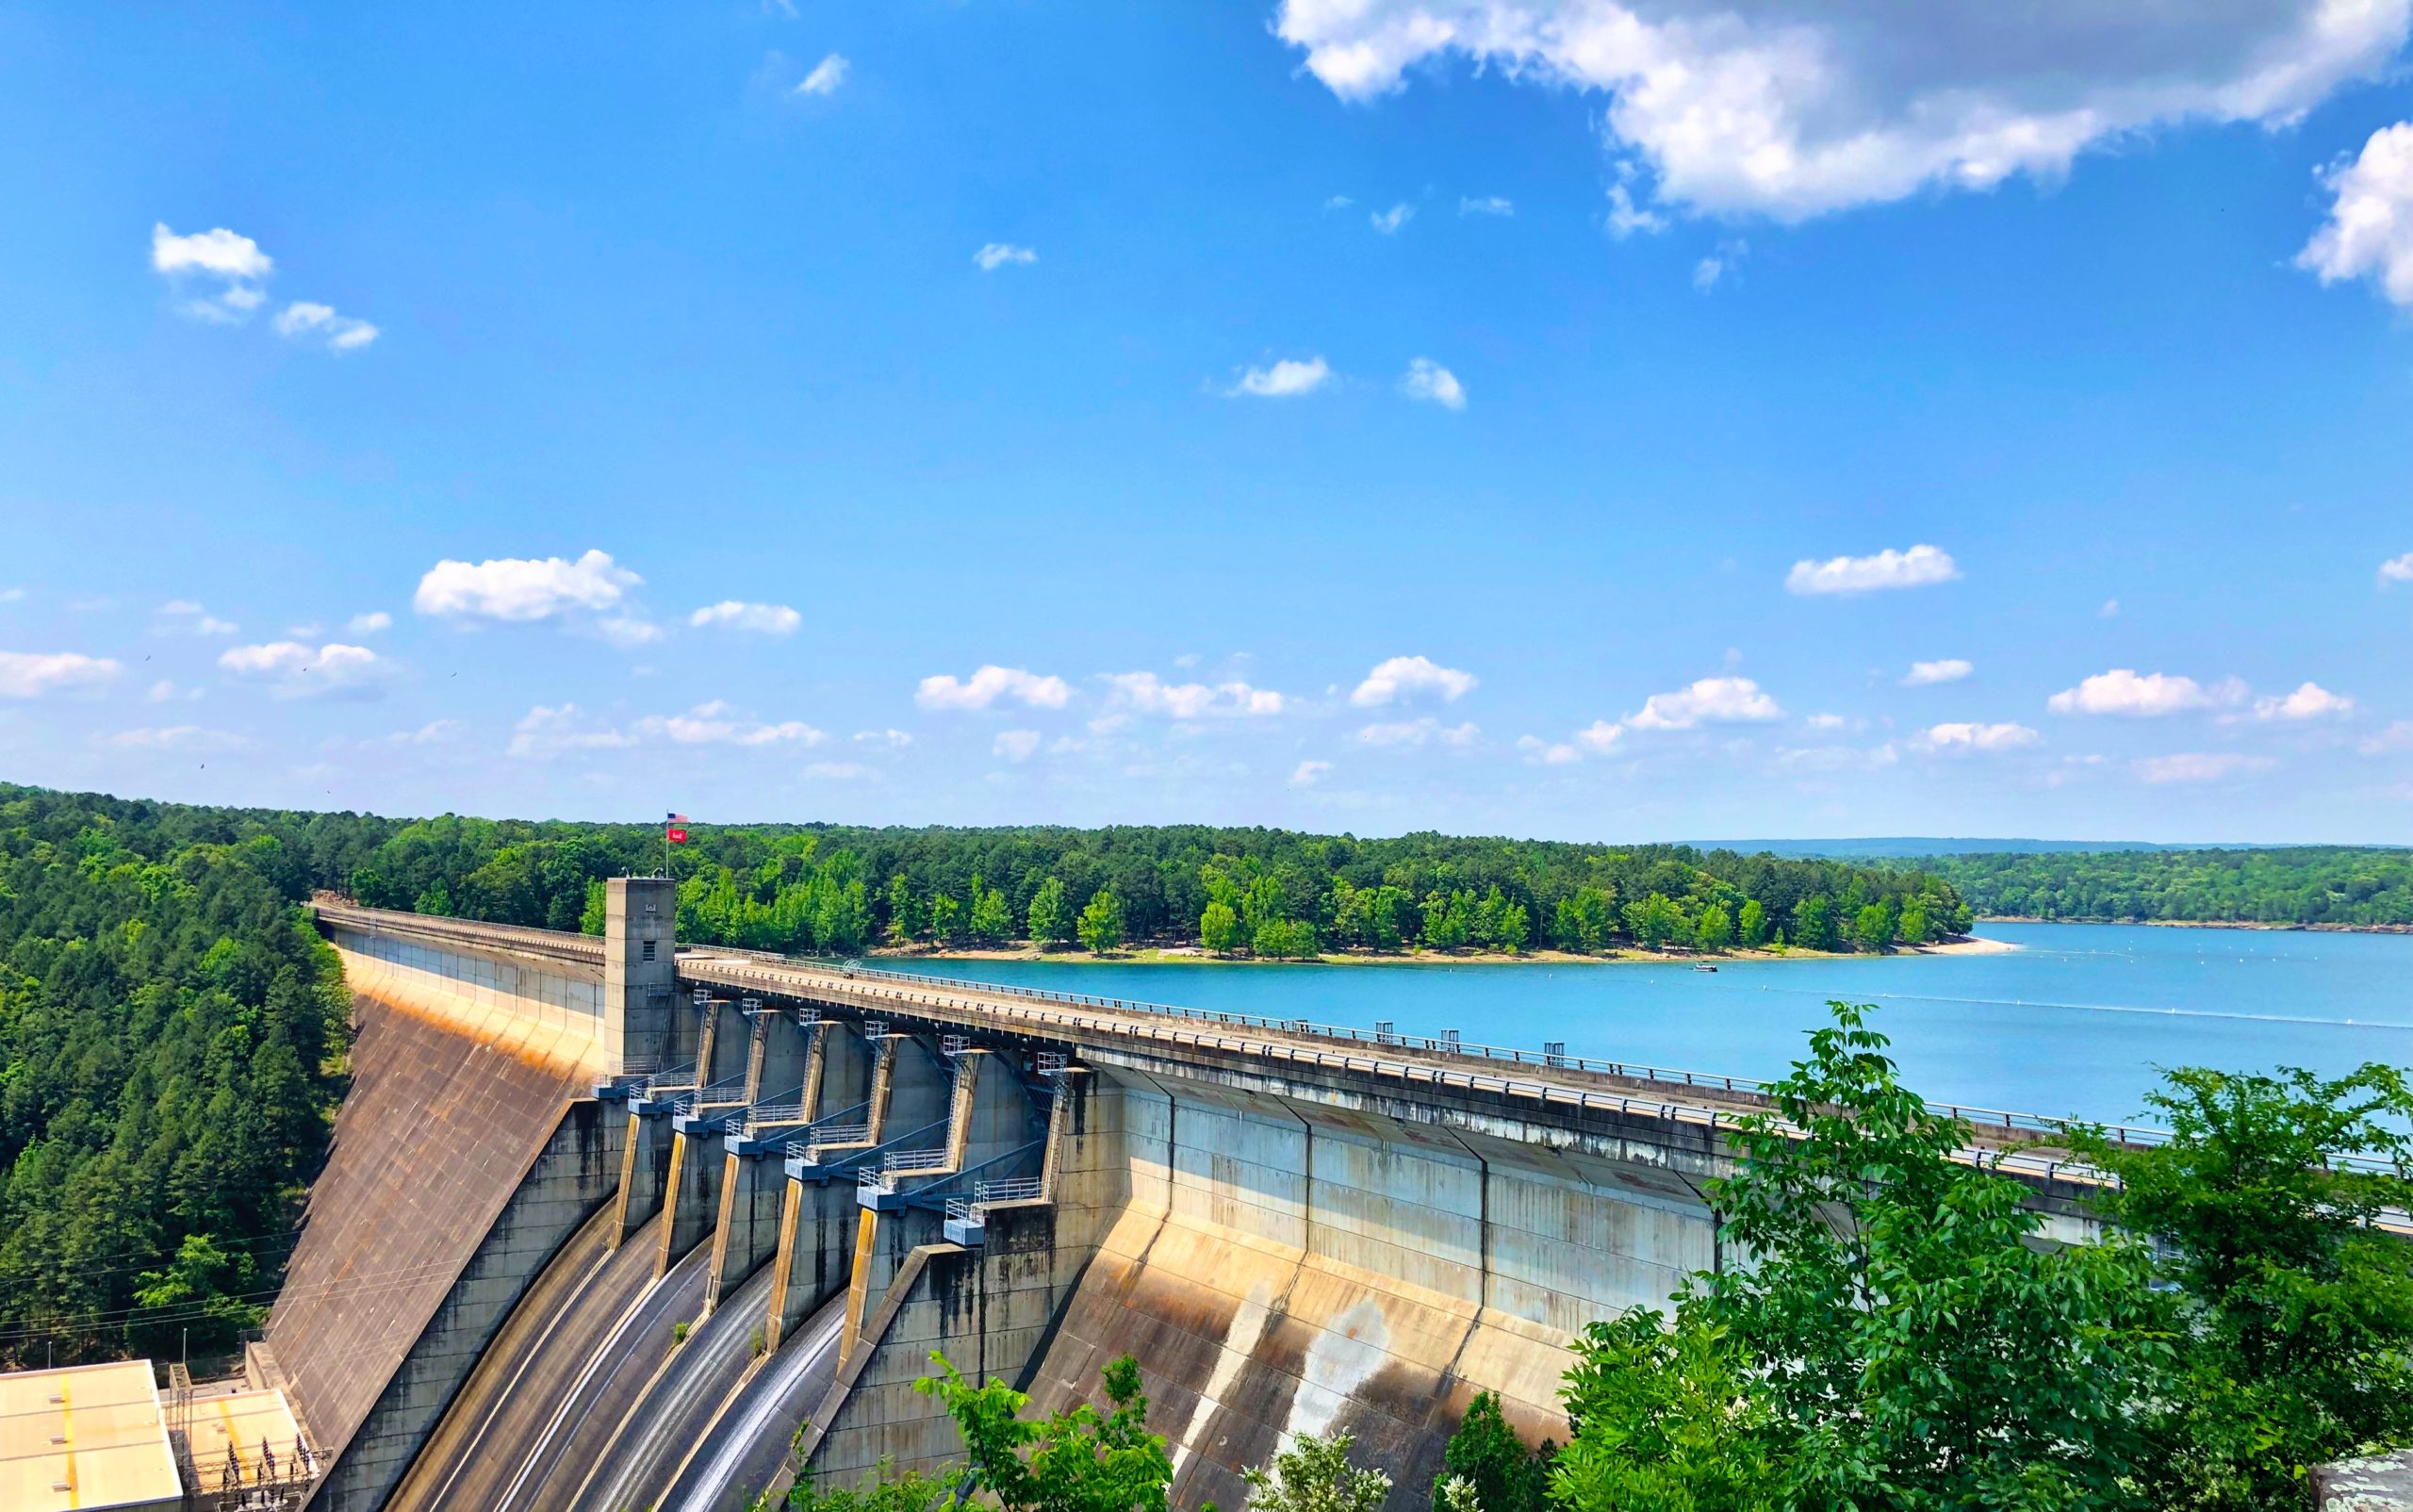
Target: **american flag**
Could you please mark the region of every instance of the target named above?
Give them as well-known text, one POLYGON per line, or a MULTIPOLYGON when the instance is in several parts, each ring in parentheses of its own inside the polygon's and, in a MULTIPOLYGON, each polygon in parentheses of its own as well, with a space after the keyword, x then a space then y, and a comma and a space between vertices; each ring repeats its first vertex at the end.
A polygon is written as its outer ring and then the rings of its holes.
POLYGON ((665 820, 665 841, 676 845, 686 843, 688 839, 687 826, 689 821, 686 815, 673 812, 668 814, 665 820))

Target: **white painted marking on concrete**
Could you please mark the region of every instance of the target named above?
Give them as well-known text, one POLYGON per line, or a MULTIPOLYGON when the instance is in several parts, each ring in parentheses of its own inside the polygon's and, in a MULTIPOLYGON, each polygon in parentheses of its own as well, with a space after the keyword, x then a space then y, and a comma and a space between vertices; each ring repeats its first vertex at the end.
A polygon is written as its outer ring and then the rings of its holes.
POLYGON ((1190 1418, 1174 1438, 1175 1448, 1171 1461, 1176 1479, 1192 1450, 1192 1440, 1208 1423, 1223 1394, 1239 1377, 1259 1341, 1272 1313, 1268 1305, 1272 1288, 1261 1278, 1254 1283, 1236 1309, 1213 1370, 1193 1408, 1190 1418))
POLYGON ((1310 1346, 1303 1365, 1303 1381, 1293 1399, 1290 1414, 1283 1429, 1282 1443, 1285 1448, 1302 1434, 1327 1434, 1352 1391, 1376 1374, 1390 1358, 1390 1329, 1381 1307, 1371 1297, 1355 1303, 1332 1321, 1310 1346))

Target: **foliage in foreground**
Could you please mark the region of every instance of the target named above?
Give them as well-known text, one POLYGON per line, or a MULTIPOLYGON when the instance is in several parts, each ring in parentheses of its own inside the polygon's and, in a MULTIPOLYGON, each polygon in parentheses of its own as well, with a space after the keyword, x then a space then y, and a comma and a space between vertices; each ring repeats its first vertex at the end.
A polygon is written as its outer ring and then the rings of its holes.
POLYGON ((1756 1268, 1696 1275, 1667 1322, 1642 1311, 1589 1329, 1564 1395, 1575 1434, 1551 1475, 1554 1501, 1584 1512, 1926 1512, 1949 1508, 2266 1509, 2306 1505, 2305 1467, 2339 1454, 2413 1442, 2413 1251, 2363 1221, 2407 1199, 2398 1123, 2413 1110, 2398 1073, 2375 1066, 2337 1080, 2175 1072, 2157 1102, 2176 1137, 2157 1149, 2119 1149, 2082 1130, 2073 1142, 2126 1183, 2101 1199, 2113 1226, 2099 1244, 2044 1245, 2018 1184, 1953 1160, 1969 1130, 1928 1111, 1898 1084, 1863 1010, 1834 1003, 1835 1020, 1780 1089, 1781 1115, 1747 1128, 1737 1175, 1711 1187, 1724 1241, 1762 1257, 1756 1268), (2396 1172, 2329 1172, 2327 1158, 2359 1149, 2394 1158, 2396 1172))

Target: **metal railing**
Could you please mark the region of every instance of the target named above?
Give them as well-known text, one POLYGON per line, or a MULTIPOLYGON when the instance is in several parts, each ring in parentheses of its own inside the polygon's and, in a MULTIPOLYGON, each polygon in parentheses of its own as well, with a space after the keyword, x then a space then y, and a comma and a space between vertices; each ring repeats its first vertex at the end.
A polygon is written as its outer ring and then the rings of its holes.
POLYGON ((747 1109, 742 1120, 745 1130, 749 1136, 767 1126, 803 1122, 804 1109, 802 1102, 756 1104, 747 1109))
POLYGON ((696 1100, 702 1103, 713 1104, 741 1103, 747 1100, 747 1077, 742 1076, 698 1088, 696 1100))
POLYGON ((1035 1199, 1043 1195, 1043 1179, 1038 1176, 977 1181, 970 1197, 950 1197, 946 1203, 946 1217, 959 1221, 970 1220, 977 1210, 991 1204, 1035 1199))
POLYGON ((839 1145, 860 1144, 869 1142, 869 1125, 815 1126, 807 1136, 788 1142, 786 1155, 798 1157, 807 1156, 814 1149, 839 1145))

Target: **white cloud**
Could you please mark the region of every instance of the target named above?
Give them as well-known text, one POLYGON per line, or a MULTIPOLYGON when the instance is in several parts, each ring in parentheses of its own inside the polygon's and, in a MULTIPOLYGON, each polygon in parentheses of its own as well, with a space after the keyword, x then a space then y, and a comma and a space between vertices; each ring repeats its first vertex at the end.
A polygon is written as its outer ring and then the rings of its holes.
POLYGON ((2396 558, 2383 562, 2378 569, 2382 583, 2413 583, 2413 552, 2408 552, 2396 558))
POLYGON ((1062 709, 1070 698, 1070 687, 1060 677, 1036 675, 1025 669, 984 665, 968 679, 960 681, 951 675, 935 675, 921 679, 914 700, 921 708, 932 710, 983 710, 1005 698, 1033 708, 1062 709))
POLYGON ((603 611, 620 604, 628 589, 643 582, 637 574, 616 566, 609 553, 591 549, 573 562, 557 556, 544 559, 492 559, 477 564, 449 559, 441 560, 423 576, 414 595, 414 608, 422 615, 486 618, 516 622, 540 620, 572 610, 603 611))
POLYGON ((1479 738, 1480 731, 1472 722, 1444 727, 1436 718, 1427 715, 1413 721, 1371 724, 1360 729, 1359 739, 1367 744, 1378 746, 1421 746, 1431 742, 1460 747, 1471 745, 1479 738))
POLYGON ((365 748, 407 748, 444 744, 459 737, 469 728, 460 719, 440 718, 427 722, 415 730, 400 731, 361 742, 365 748))
POLYGON ((1416 356, 1411 362, 1400 384, 1401 391, 1409 398, 1433 402, 1453 411, 1465 409, 1466 396, 1463 386, 1450 370, 1428 358, 1416 356))
POLYGON ((2054 713, 2151 717, 2242 700, 2245 689, 2232 679, 2208 688, 2185 676, 2158 673, 2142 675, 2130 669, 2116 668, 2083 679, 2077 686, 2057 693, 2048 699, 2048 708, 2054 713))
POLYGON ((355 635, 379 633, 390 629, 392 622, 391 614, 381 611, 364 613, 353 616, 348 623, 348 631, 355 635))
POLYGON ((644 717, 634 728, 639 735, 665 737, 679 745, 731 745, 749 748, 793 743, 814 747, 826 738, 824 732, 800 720, 766 723, 734 717, 730 704, 716 700, 700 704, 683 715, 644 717))
POLYGON ((1510 217, 1514 215, 1514 204, 1504 197, 1491 196, 1480 198, 1463 197, 1459 200, 1458 212, 1461 217, 1479 215, 1498 217, 1510 217))
POLYGON ((25 590, 21 586, 10 586, 0 589, 0 603, 10 603, 23 600, 26 597, 25 590))
POLYGON ((1852 721, 1846 716, 1831 713, 1817 713, 1807 716, 1804 722, 1808 728, 1820 731, 1841 730, 1852 725, 1852 721))
POLYGON ((1370 223, 1376 232, 1385 236, 1395 235, 1415 213, 1414 206, 1404 203, 1396 204, 1387 211, 1370 213, 1370 223))
POLYGON ((2297 256, 2297 265, 2316 273, 2323 285, 2354 278, 2371 278, 2393 304, 2413 311, 2413 121, 2374 131, 2354 163, 2324 170, 2322 180, 2334 196, 2329 218, 2297 256))
POLYGON ((2103 618, 2117 617, 2121 612, 2121 602, 2116 597, 2105 600, 2098 610, 2098 616, 2103 618))
POLYGON ((1335 194, 1327 198, 1323 203, 1322 208, 1327 212, 1338 209, 1348 208, 1355 203, 1352 197, 1344 194, 1335 194))
POLYGON ((585 751, 621 748, 636 744, 634 735, 588 721, 574 703, 556 706, 536 705, 517 724, 506 752, 515 757, 543 760, 585 751))
POLYGON ((2355 698, 2333 693, 2307 680, 2285 697, 2273 696, 2257 698, 2254 707, 2255 717, 2264 720, 2302 721, 2349 715, 2356 706, 2355 698))
POLYGON ((1692 284, 1696 290, 1706 293, 1715 288, 1725 271, 1725 262, 1715 255, 1702 258, 1696 263, 1692 275, 1692 284))
POLYGON ((0 651, 0 698, 31 698, 55 690, 91 686, 113 680, 122 669, 117 661, 71 652, 31 653, 0 651))
POLYGON ((1712 215, 1763 214, 1786 222, 1854 205, 1900 200, 1929 187, 1984 190, 2020 174, 2049 182, 2068 172, 2077 155, 2159 125, 2196 121, 2287 124, 2345 83, 2380 74, 2407 35, 2407 0, 2306 0, 2230 8, 2106 6, 2095 0, 2045 0, 2024 8, 1946 4, 1897 8, 1879 18, 1843 0, 1735 8, 1714 0, 1674 0, 1646 7, 1628 0, 1283 0, 1274 29, 1305 53, 1306 69, 1341 98, 1360 102, 1403 87, 1423 61, 1453 54, 1514 80, 1601 92, 1603 145, 1620 164, 1641 164, 1664 203, 1712 215))
POLYGON ((997 733, 993 741, 992 753, 1016 763, 1026 761, 1037 749, 1042 740, 1041 732, 1030 730, 1010 730, 997 733))
POLYGON ((1706 723, 1752 722, 1781 718, 1781 708, 1751 678, 1718 677, 1698 680, 1683 690, 1650 696, 1642 709, 1624 722, 1632 728, 1643 730, 1685 730, 1706 723))
POLYGON ((2148 783, 2206 782, 2269 769, 2276 764, 2269 758, 2230 753, 2179 753, 2137 759, 2130 764, 2135 776, 2148 783))
POLYGON ((2397 720, 2384 730, 2359 742, 2357 748, 2364 754, 2376 755, 2398 750, 2413 750, 2413 720, 2397 720))
POLYGON ((1241 370, 1232 387, 1225 390, 1226 397, 1248 397, 1285 398, 1305 395, 1323 386, 1332 377, 1331 370, 1323 357, 1320 355, 1304 362, 1291 359, 1278 360, 1269 368, 1249 368, 1241 370))
POLYGON ((146 692, 147 700, 156 703, 172 701, 181 698, 189 701, 201 699, 205 696, 203 688, 181 689, 172 681, 163 679, 154 682, 146 692))
POLYGON ((1967 678, 1974 670, 1972 663, 1962 659, 1941 659, 1932 661, 1914 662, 1909 671, 1900 681, 1903 686, 1925 686, 1950 682, 1967 678))
POLYGON ((328 350, 340 353, 366 347, 378 337, 379 328, 367 321, 340 315, 331 306, 321 304, 297 301, 288 304, 272 321, 275 332, 289 338, 322 340, 328 350))
POLYGON ((1610 204, 1608 225, 1613 238, 1622 240, 1638 232, 1652 234, 1665 229, 1668 222, 1665 216, 1655 211, 1635 205, 1629 184, 1622 181, 1611 184, 1607 191, 1610 204))
POLYGON ((364 647, 332 642, 316 648, 291 640, 231 648, 219 657, 219 666, 239 679, 266 684, 280 698, 358 696, 372 690, 382 667, 377 653, 364 647))
POLYGON ((93 745, 114 748, 179 751, 227 751, 248 748, 254 743, 243 735, 190 725, 129 730, 93 737, 93 745))
POLYGON ((716 627, 779 636, 789 635, 801 627, 801 614, 790 606, 725 600, 698 610, 689 616, 689 625, 696 627, 716 627))
POLYGON ((1038 260, 1035 249, 1005 243, 992 242, 984 245, 974 255, 973 261, 984 271, 991 271, 1007 265, 1030 265, 1038 260))
POLYGON ((801 775, 809 779, 838 781, 851 781, 872 778, 878 775, 874 768, 860 763, 827 761, 816 761, 806 764, 801 770, 801 775))
POLYGON ((1990 752, 2019 748, 2041 743, 2043 737, 2035 729, 2015 723, 1976 723, 1962 722, 1937 724, 1925 731, 1918 742, 1927 748, 1939 751, 1979 751, 1990 752))
POLYGON ((604 617, 596 621, 593 627, 594 633, 616 647, 630 649, 653 643, 661 639, 665 633, 660 627, 635 614, 604 617))
POLYGON ((890 728, 882 731, 865 731, 857 732, 853 738, 857 743, 880 746, 890 748, 900 748, 911 746, 914 738, 905 731, 890 728))
POLYGON ((1532 735, 1518 737, 1517 748, 1530 763, 1540 764, 1571 764, 1581 760, 1582 753, 1573 743, 1552 743, 1532 735))
POLYGON ((247 318, 267 297, 258 286, 273 271, 273 262, 253 239, 222 228, 179 237, 163 223, 155 223, 152 240, 152 266, 178 288, 188 288, 195 280, 215 284, 215 292, 195 297, 181 306, 184 314, 216 323, 235 323, 247 318))
POLYGON ((833 52, 825 56, 792 91, 795 95, 813 96, 827 96, 835 92, 844 82, 850 69, 850 62, 840 54, 833 52))
POLYGON ((1839 556, 1822 562, 1804 559, 1794 564, 1785 582, 1786 590, 1797 595, 1847 595, 1930 584, 1958 579, 1961 575, 1951 555, 1934 546, 1920 544, 1901 551, 1889 549, 1863 557, 1839 556))
POLYGON ((1284 712, 1285 696, 1238 681, 1210 685, 1200 683, 1166 683, 1149 671, 1106 675, 1114 706, 1187 720, 1211 716, 1273 715, 1284 712))
POLYGON ((175 600, 161 605, 158 613, 164 622, 156 628, 162 633, 180 633, 205 637, 235 635, 240 628, 238 624, 208 614, 201 603, 188 600, 175 600))
POLYGON ((1898 764, 1899 752, 1891 741, 1876 747, 1864 748, 1842 745, 1805 748, 1779 747, 1772 755, 1772 765, 1780 771, 1815 773, 1882 770, 1898 764))
POLYGON ((1437 693, 1444 701, 1453 701, 1477 686, 1479 679, 1470 672, 1441 666, 1423 655, 1391 657, 1374 666, 1351 695, 1351 704, 1360 707, 1378 707, 1424 693, 1437 693))
POLYGON ((1624 732, 1622 725, 1597 719, 1593 724, 1576 732, 1574 740, 1577 745, 1595 753, 1605 754, 1612 750, 1621 739, 1624 732))
POLYGON ((1333 769, 1333 764, 1327 761, 1310 759, 1300 762, 1289 778, 1290 784, 1303 787, 1314 785, 1333 769))

